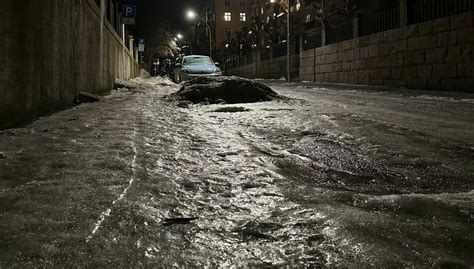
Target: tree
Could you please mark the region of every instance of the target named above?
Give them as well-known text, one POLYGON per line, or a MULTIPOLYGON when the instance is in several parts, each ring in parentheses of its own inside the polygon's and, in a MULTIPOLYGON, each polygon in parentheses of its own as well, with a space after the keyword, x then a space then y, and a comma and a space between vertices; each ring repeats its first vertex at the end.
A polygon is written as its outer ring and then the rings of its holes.
POLYGON ((316 9, 316 16, 324 27, 329 27, 340 24, 340 23, 348 20, 352 18, 356 14, 357 14, 360 9, 360 0, 345 0, 342 2, 328 1, 331 3, 326 5, 326 1, 322 1, 321 5, 315 4, 311 5, 316 9))
POLYGON ((146 38, 147 46, 144 56, 144 61, 148 66, 152 64, 155 59, 162 58, 175 58, 178 54, 178 46, 174 37, 169 29, 168 25, 164 24, 160 24, 156 25, 150 25, 144 30, 144 34, 146 38))

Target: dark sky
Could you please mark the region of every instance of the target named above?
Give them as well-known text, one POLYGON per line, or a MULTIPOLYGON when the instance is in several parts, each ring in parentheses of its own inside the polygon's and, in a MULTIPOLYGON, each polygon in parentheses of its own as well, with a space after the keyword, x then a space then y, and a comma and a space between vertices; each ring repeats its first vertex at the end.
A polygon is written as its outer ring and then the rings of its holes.
POLYGON ((188 9, 192 9, 197 10, 205 4, 208 0, 136 0, 138 8, 137 13, 137 17, 138 21, 137 30, 140 31, 140 28, 144 25, 156 25, 162 23, 167 23, 174 32, 184 32, 193 24, 185 19, 185 14, 188 9))

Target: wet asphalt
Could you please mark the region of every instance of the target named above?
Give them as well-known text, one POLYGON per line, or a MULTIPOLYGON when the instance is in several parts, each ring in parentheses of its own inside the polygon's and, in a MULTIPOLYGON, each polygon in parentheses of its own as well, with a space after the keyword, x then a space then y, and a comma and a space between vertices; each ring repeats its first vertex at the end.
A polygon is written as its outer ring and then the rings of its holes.
POLYGON ((338 85, 262 81, 289 99, 262 103, 227 105, 193 105, 185 109, 164 98, 179 87, 160 79, 134 80, 135 88, 115 90, 100 103, 86 104, 40 119, 22 128, 6 130, 0 133, 0 247, 0 267, 135 267, 142 266, 171 267, 276 267, 280 266, 364 268, 368 267, 419 268, 472 268, 474 261, 474 94, 434 92, 338 85))

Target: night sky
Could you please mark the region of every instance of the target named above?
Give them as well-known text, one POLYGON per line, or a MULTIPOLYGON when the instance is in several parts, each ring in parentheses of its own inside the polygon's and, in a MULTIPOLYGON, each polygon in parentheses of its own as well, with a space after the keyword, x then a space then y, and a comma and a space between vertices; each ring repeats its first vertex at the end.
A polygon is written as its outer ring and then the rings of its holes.
POLYGON ((138 7, 137 14, 137 25, 135 30, 139 33, 141 33, 143 28, 147 28, 151 25, 156 25, 164 23, 168 24, 171 30, 177 32, 185 32, 193 23, 186 20, 185 15, 186 10, 190 9, 199 10, 208 0, 135 0, 138 7))

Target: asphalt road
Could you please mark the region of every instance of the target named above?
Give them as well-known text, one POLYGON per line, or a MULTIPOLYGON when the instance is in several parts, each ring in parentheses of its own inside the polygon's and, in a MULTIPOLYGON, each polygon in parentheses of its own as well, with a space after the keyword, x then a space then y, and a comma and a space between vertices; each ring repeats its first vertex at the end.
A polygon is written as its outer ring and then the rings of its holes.
POLYGON ((424 267, 471 268, 474 263, 474 95, 346 86, 331 86, 264 81, 275 90, 292 99, 272 102, 232 105, 234 113, 215 112, 227 105, 195 105, 184 109, 163 98, 178 88, 159 79, 135 80, 137 89, 113 91, 103 102, 83 105, 40 119, 22 128, 0 132, 0 150, 6 158, 0 160, 0 267, 50 266, 97 267, 160 266, 164 267, 207 266, 300 266, 357 268, 366 267, 424 267))

